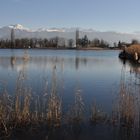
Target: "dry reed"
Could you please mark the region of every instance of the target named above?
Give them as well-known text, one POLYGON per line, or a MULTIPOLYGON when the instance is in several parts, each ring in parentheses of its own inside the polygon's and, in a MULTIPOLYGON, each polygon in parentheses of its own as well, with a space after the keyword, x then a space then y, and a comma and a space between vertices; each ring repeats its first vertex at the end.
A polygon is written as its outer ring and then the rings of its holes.
POLYGON ((97 106, 96 102, 94 101, 93 105, 91 107, 91 113, 90 122, 93 123, 98 123, 105 122, 107 119, 107 115, 98 107, 97 106))
MULTIPOLYGON (((17 85, 14 96, 10 96, 7 92, 5 87, 4 89, 0 95, 0 131, 1 129, 0 135, 9 135, 15 129, 19 128, 19 127, 24 129, 28 126, 37 127, 43 124, 48 126, 52 128, 53 127, 57 127, 61 126, 63 120, 62 115, 62 101, 57 92, 57 81, 56 72, 57 70, 55 65, 53 68, 51 86, 51 90, 49 94, 49 92, 46 84, 45 90, 42 96, 33 95, 30 88, 25 87, 25 76, 23 72, 20 73, 17 81, 17 85)), ((120 126, 128 127, 130 128, 134 128, 136 124, 140 124, 139 120, 136 120, 137 111, 138 111, 137 102, 135 96, 134 96, 132 88, 127 86, 125 83, 124 73, 122 75, 120 88, 118 100, 117 100, 115 109, 112 114, 112 122, 120 126)), ((77 124, 81 123, 84 118, 85 112, 85 105, 82 97, 81 90, 77 89, 75 93, 75 96, 74 103, 72 107, 67 109, 70 110, 69 115, 69 119, 67 123, 72 123, 77 124)), ((98 123, 106 121, 107 117, 98 107, 98 106, 95 101, 91 108, 91 112, 90 121, 96 123, 98 123)))

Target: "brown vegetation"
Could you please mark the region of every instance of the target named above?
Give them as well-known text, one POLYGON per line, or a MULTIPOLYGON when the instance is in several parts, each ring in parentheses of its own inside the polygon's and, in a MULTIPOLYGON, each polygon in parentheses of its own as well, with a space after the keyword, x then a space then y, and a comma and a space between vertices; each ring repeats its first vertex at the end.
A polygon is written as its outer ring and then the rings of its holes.
MULTIPOLYGON (((19 129, 24 130, 28 128, 36 128, 41 127, 45 125, 49 128, 61 128, 66 117, 64 113, 68 112, 63 112, 62 101, 57 92, 56 67, 54 65, 52 75, 52 85, 50 93, 47 90, 47 86, 43 94, 39 96, 33 94, 30 88, 25 87, 24 82, 24 73, 21 72, 19 76, 17 81, 17 85, 15 95, 11 96, 7 93, 6 88, 1 92, 0 97, 0 136, 10 136, 13 131, 19 129)), ((133 90, 133 86, 129 86, 125 84, 124 78, 121 78, 120 90, 118 98, 115 102, 115 107, 112 114, 110 118, 99 108, 95 101, 91 107, 91 110, 89 120, 93 125, 99 123, 110 122, 120 127, 133 128, 139 128, 139 107, 133 90)), ((86 113, 85 106, 84 102, 82 97, 81 90, 77 89, 75 93, 75 98, 73 106, 70 108, 68 108, 69 114, 68 119, 66 123, 67 127, 70 124, 78 125, 84 122, 84 117, 86 113)), ((124 72, 123 75, 124 77, 124 72)), ((134 81, 129 81, 132 82, 134 81)))
POLYGON ((135 44, 133 45, 129 46, 131 47, 126 48, 126 52, 129 54, 133 55, 133 57, 136 51, 140 57, 140 44, 135 44))
POLYGON ((121 59, 125 59, 132 60, 132 61, 140 63, 140 45, 139 44, 135 44, 133 45, 128 46, 130 47, 124 48, 125 49, 121 52, 120 52, 119 56, 121 59))
POLYGON ((97 107, 97 105, 95 101, 91 107, 91 115, 90 119, 91 123, 97 123, 106 122, 108 118, 107 119, 107 115, 100 109, 102 108, 97 107))

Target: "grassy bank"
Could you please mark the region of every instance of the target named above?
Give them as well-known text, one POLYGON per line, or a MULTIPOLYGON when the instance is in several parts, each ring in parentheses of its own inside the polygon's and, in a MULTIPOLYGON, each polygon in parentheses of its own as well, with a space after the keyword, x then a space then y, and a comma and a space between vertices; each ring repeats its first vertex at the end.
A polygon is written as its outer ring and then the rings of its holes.
POLYGON ((140 45, 132 45, 124 50, 126 50, 126 54, 127 53, 131 55, 134 55, 136 51, 136 54, 137 52, 140 57, 140 45))
POLYGON ((138 44, 136 45, 132 45, 124 49, 119 55, 120 58, 124 59, 128 59, 133 61, 136 62, 140 63, 140 45, 138 44))

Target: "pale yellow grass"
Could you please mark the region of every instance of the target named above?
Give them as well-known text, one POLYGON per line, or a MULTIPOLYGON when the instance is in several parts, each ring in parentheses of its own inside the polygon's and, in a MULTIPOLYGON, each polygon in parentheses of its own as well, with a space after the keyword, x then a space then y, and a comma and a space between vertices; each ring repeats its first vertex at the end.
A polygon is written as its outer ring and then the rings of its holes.
POLYGON ((140 44, 135 44, 137 45, 131 45, 130 47, 126 48, 126 52, 131 55, 135 55, 133 54, 138 53, 139 56, 140 54, 140 44))

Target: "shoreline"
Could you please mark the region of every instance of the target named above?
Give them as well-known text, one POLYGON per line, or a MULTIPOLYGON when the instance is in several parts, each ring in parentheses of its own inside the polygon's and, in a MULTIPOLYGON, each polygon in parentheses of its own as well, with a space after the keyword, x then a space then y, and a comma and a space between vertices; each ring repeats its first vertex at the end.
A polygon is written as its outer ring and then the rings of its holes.
POLYGON ((139 50, 140 45, 139 44, 135 44, 133 45, 129 46, 131 47, 126 48, 122 51, 120 52, 119 57, 120 59, 125 60, 130 60, 134 62, 139 64, 140 62, 140 48, 139 50))
POLYGON ((43 49, 46 50, 84 50, 82 51, 86 50, 84 51, 93 50, 97 51, 104 50, 122 50, 118 48, 102 48, 96 47, 92 48, 88 47, 90 48, 55 48, 49 47, 47 48, 0 48, 1 49, 12 49, 10 50, 15 49, 24 49, 28 50, 32 49, 39 50, 43 49))

